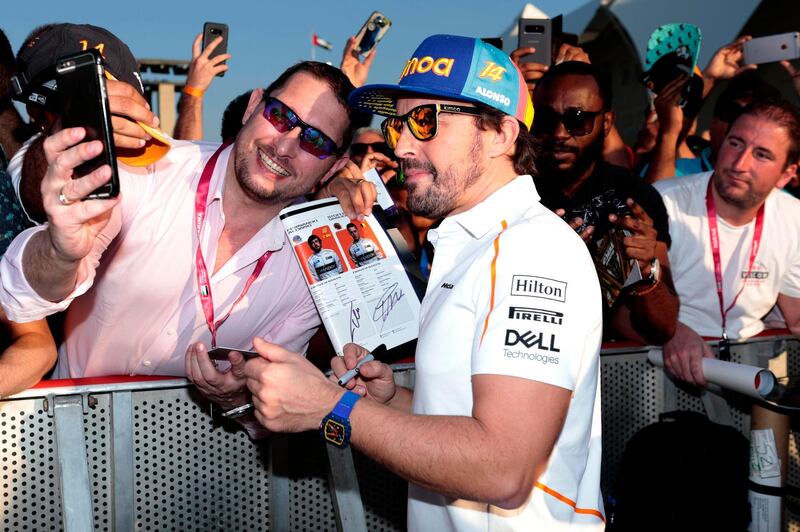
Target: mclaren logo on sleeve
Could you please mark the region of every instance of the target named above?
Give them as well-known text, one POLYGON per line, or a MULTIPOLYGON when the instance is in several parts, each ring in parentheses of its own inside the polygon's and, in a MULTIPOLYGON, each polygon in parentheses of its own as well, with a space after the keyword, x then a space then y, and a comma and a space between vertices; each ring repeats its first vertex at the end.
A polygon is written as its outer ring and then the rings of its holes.
POLYGON ((566 301, 567 282, 536 276, 520 275, 514 275, 512 278, 511 295, 534 297, 539 298, 562 302, 566 301))
POLYGON ((533 321, 558 325, 562 325, 564 315, 563 313, 544 309, 510 306, 508 316, 509 319, 533 321))

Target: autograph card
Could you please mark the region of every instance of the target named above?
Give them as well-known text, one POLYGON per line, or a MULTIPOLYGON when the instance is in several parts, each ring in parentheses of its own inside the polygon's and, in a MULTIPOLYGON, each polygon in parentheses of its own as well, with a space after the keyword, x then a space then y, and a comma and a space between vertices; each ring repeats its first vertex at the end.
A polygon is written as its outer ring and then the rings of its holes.
POLYGON ((344 345, 351 342, 359 344, 370 350, 384 343, 388 349, 407 344, 417 338, 420 302, 390 238, 373 215, 362 221, 348 219, 336 200, 326 199, 289 207, 281 211, 280 217, 325 327, 337 353, 341 356, 344 345))

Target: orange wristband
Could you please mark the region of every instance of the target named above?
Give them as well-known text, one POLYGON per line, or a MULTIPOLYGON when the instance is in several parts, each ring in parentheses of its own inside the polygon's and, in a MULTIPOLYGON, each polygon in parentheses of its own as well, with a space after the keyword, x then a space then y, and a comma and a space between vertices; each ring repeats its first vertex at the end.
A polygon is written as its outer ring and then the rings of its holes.
POLYGON ((185 85, 182 91, 184 93, 198 98, 202 98, 204 94, 203 90, 189 85, 185 85))

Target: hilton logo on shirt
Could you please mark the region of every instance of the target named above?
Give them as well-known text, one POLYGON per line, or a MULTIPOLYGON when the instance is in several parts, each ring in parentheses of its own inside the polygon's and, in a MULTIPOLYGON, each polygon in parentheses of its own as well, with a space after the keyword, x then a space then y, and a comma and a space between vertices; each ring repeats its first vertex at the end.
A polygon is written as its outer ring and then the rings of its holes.
POLYGON ((509 319, 533 321, 558 325, 563 324, 563 313, 542 309, 510 306, 508 315, 509 319))
POLYGON ((513 275, 512 280, 511 295, 534 297, 562 302, 566 302, 566 293, 567 283, 552 279, 535 276, 519 275, 513 275))

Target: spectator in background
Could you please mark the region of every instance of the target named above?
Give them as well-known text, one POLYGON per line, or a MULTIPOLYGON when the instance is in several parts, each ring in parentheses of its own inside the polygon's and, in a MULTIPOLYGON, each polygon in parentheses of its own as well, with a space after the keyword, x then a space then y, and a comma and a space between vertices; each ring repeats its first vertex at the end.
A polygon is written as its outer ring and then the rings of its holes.
POLYGON ((223 143, 229 143, 233 142, 244 124, 244 115, 251 95, 251 91, 247 91, 233 99, 228 105, 223 113, 221 124, 221 131, 220 133, 223 143))
POLYGON ((632 215, 622 216, 603 214, 597 225, 585 225, 583 219, 568 215, 568 224, 577 230, 597 262, 608 252, 598 249, 597 244, 614 226, 628 231, 633 234, 621 241, 624 260, 637 259, 645 280, 622 293, 611 307, 608 296, 604 308, 606 332, 608 336, 662 344, 674 334, 678 303, 672 282, 667 249, 670 243, 667 218, 663 203, 655 190, 625 168, 613 165, 603 159, 604 136, 612 129, 615 117, 611 105, 610 87, 597 68, 587 62, 567 61, 550 68, 537 82, 533 99, 535 111, 532 135, 541 143, 542 148, 538 162, 541 169, 534 179, 543 204, 561 216, 572 213, 597 211, 593 206, 601 202, 613 201, 627 203, 632 215))
MULTIPOLYGON (((535 48, 520 48, 513 51, 511 55, 512 60, 517 64, 522 72, 532 98, 537 83, 552 66, 571 61, 577 61, 591 64, 589 56, 582 48, 565 43, 553 47, 553 59, 551 65, 533 62, 520 62, 525 56, 534 52, 535 48)), ((633 160, 633 152, 624 142, 616 127, 612 125, 612 127, 604 137, 603 152, 603 158, 609 163, 628 168, 632 168, 633 160)))
POLYGON ((670 259, 681 304, 676 334, 664 347, 665 368, 673 375, 692 384, 705 385, 701 358, 715 356, 701 336, 723 337, 720 348, 724 351, 727 340, 747 339, 763 330, 762 318, 777 303, 791 332, 800 335, 800 201, 780 190, 796 173, 800 139, 800 111, 785 100, 770 98, 753 103, 735 119, 719 148, 714 171, 656 183, 669 213, 672 242, 670 259))
MULTIPOLYGON (((56 346, 46 320, 42 319, 29 323, 16 323, 9 320, 0 307, 0 398, 20 392, 34 385, 52 368, 57 356, 56 346)), ((12 103, 10 78, 15 72, 15 59, 10 45, 4 32, 0 29, 0 148, 7 157, 13 156, 22 144, 27 128, 12 103)), ((18 202, 9 176, 6 171, 6 160, 1 160, 0 165, 0 257, 4 254, 8 246, 16 235, 31 225, 18 202)))
MULTIPOLYGON (((16 153, 22 144, 29 136, 29 129, 13 104, 12 99, 13 91, 11 85, 11 79, 16 71, 15 58, 10 44, 4 32, 0 28, 0 167, 4 169, 8 160, 16 153)), ((5 213, 4 208, 0 213, 5 213)))
POLYGON ((201 50, 203 34, 199 33, 195 38, 192 49, 192 58, 178 108, 178 117, 174 130, 174 138, 182 140, 203 140, 203 125, 202 104, 204 95, 214 79, 218 74, 226 72, 229 68, 227 64, 221 64, 232 56, 228 53, 210 56, 224 38, 220 35, 201 50))
MULTIPOLYGON (((735 41, 720 48, 711 59, 700 77, 703 89, 701 94, 696 94, 688 103, 684 101, 683 92, 684 86, 691 81, 689 76, 678 77, 664 87, 660 94, 656 95, 653 103, 657 118, 657 131, 654 145, 647 158, 647 164, 643 171, 644 178, 650 183, 676 176, 711 170, 713 166, 714 148, 709 152, 699 154, 697 158, 679 158, 678 147, 684 143, 695 121, 703 102, 715 85, 721 81, 728 80, 754 69, 757 65, 743 65, 743 44, 752 37, 743 36, 735 41)), ((717 131, 716 142, 712 139, 712 146, 719 143, 725 131, 717 131)))

